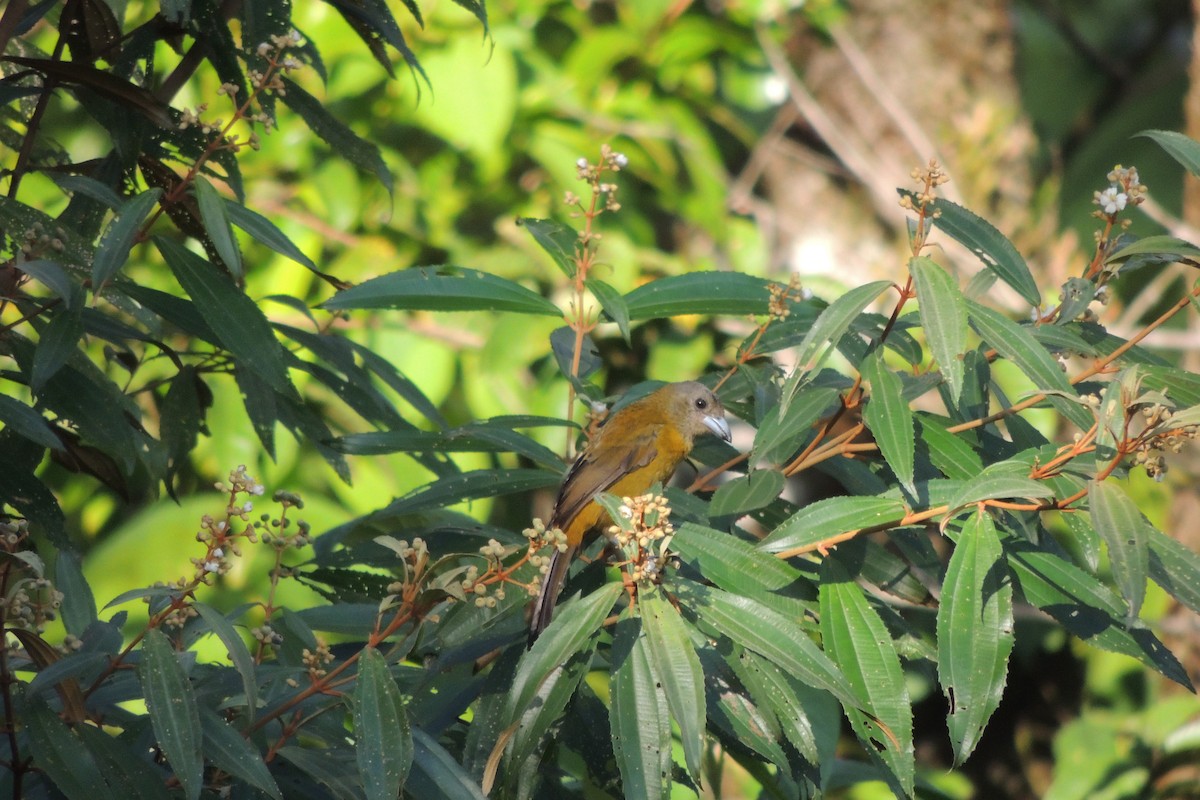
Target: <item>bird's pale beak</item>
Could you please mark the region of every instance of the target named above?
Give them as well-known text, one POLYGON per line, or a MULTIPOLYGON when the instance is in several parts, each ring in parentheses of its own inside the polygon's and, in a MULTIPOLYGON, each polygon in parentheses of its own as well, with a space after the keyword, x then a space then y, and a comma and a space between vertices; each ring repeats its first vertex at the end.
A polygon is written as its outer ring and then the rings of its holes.
POLYGON ((725 418, 713 416, 704 416, 702 422, 711 432, 727 442, 731 442, 731 431, 728 423, 725 418))

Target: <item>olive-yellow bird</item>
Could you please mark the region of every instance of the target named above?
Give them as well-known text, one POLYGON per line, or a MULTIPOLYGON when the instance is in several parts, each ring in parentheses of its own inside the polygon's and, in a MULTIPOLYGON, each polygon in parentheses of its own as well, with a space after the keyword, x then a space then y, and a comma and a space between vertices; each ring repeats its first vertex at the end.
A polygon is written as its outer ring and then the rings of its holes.
POLYGON ((567 550, 554 552, 533 608, 529 637, 530 646, 551 621, 556 601, 572 559, 580 547, 586 534, 611 523, 607 513, 595 499, 602 492, 625 497, 641 495, 655 483, 667 480, 691 451, 696 436, 712 432, 728 442, 731 437, 723 406, 712 390, 698 382, 680 382, 666 385, 646 396, 624 406, 605 421, 569 470, 559 492, 549 527, 562 529, 566 537, 567 550))

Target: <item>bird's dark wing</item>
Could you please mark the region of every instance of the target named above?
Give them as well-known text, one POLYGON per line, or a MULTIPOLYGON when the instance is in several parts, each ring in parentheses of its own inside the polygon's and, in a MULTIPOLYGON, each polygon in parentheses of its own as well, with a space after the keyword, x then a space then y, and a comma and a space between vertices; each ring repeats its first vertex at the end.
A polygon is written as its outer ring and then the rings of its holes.
POLYGON ((599 439, 575 461, 564 480, 559 492, 550 526, 565 529, 570 523, 598 494, 607 490, 623 477, 651 463, 657 455, 657 443, 660 425, 652 425, 633 437, 621 447, 603 446, 599 439))

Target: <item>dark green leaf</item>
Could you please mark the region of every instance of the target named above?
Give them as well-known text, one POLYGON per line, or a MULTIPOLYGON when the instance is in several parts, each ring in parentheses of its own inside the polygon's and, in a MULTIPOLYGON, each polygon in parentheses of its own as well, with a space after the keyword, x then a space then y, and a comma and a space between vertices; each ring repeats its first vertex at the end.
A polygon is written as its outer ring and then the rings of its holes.
POLYGON ((627 345, 631 343, 630 326, 630 314, 624 297, 612 286, 596 278, 588 278, 584 284, 600 303, 603 310, 613 322, 617 324, 619 330, 627 345))
POLYGON ((67 725, 62 722, 57 714, 39 700, 26 705, 22 718, 29 740, 35 765, 47 775, 56 787, 70 800, 95 800, 108 788, 91 753, 82 747, 78 738, 67 725))
POLYGON ((691 273, 654 280, 637 288, 625 295, 629 318, 635 320, 695 314, 766 314, 771 282, 741 273, 711 271, 691 273))
POLYGON ((785 482, 783 473, 775 470, 759 469, 721 484, 713 495, 709 508, 709 517, 720 517, 732 514, 744 514, 765 507, 778 498, 783 490, 785 482))
POLYGON ((1179 132, 1167 130, 1147 129, 1134 135, 1151 139, 1166 151, 1171 157, 1188 170, 1193 176, 1200 177, 1200 143, 1179 132))
POLYGON ((950 707, 947 721, 956 764, 961 764, 974 751, 984 727, 1001 700, 1006 679, 1007 666, 1014 640, 1012 589, 998 535, 989 513, 981 512, 972 516, 960 533, 948 566, 937 616, 938 665, 939 679, 950 707))
POLYGON ((413 759, 413 744, 409 721, 399 690, 389 671, 384 657, 375 648, 369 647, 363 651, 358 664, 358 676, 353 698, 353 714, 356 758, 367 800, 394 800, 399 794, 413 759))
POLYGON ((276 800, 283 800, 281 792, 258 750, 241 734, 211 709, 201 706, 199 713, 206 757, 219 769, 243 781, 276 800))
POLYGON ((231 352, 245 368, 253 372, 283 397, 292 397, 296 395, 284 363, 283 350, 258 306, 210 263, 172 241, 156 237, 155 241, 165 260, 223 346, 231 352))
POLYGON ((1076 393, 1057 361, 1041 346, 1027 329, 994 310, 971 301, 967 301, 971 324, 985 341, 1006 358, 1016 363, 1037 388, 1057 390, 1071 394, 1076 393))
MULTIPOLYGON (((1040 292, 1025 261, 1012 243, 999 231, 987 221, 965 208, 942 198, 938 198, 934 207, 938 213, 932 222, 935 226, 969 249, 991 270, 1014 289, 1033 307, 1041 304, 1040 292)), ((902 195, 912 197, 912 193, 905 190, 899 190, 902 195)))
POLYGON ((62 450, 64 446, 53 433, 47 421, 34 410, 20 401, 0 394, 0 421, 9 429, 34 443, 46 448, 62 450))
POLYGON ((200 719, 195 696, 191 685, 167 636, 157 629, 151 629, 145 634, 141 651, 142 658, 138 671, 156 739, 180 783, 188 800, 198 800, 203 786, 203 766, 200 719))
MULTIPOLYGON (((1112 481, 1093 481, 1088 484, 1089 505, 1093 525, 1107 546, 1113 575, 1127 604, 1130 619, 1138 617, 1145 594, 1149 563, 1148 530, 1150 526, 1132 499, 1112 481)), ((1114 386, 1109 393, 1118 394, 1114 386)))
POLYGON ((912 410, 903 397, 903 381, 883 363, 882 350, 876 350, 862 365, 862 374, 870 386, 870 394, 863 416, 864 421, 872 433, 887 463, 902 484, 911 494, 916 494, 913 483, 915 451, 915 434, 912 410))
MULTIPOLYGON (((81 725, 75 731, 101 769, 109 786, 118 788, 122 800, 171 800, 171 795, 165 785, 166 775, 158 770, 146 754, 140 758, 134 747, 129 746, 117 737, 91 725, 81 725)), ((94 790, 90 796, 96 800, 97 796, 94 790)))
POLYGON ((254 239, 272 250, 306 267, 313 272, 320 274, 317 265, 294 244, 271 220, 233 200, 225 200, 225 212, 230 222, 247 233, 254 239))
POLYGON ((353 130, 331 113, 314 97, 290 79, 282 78, 287 92, 281 93, 283 101, 301 117, 312 132, 329 145, 332 151, 364 171, 374 175, 391 195, 395 193, 393 178, 377 146, 359 137, 353 130))
POLYGON ((76 296, 75 283, 61 265, 55 262, 46 260, 35 260, 20 263, 20 270, 29 275, 48 288, 63 301, 67 308, 71 306, 76 296))
POLYGON ((236 279, 242 279, 244 272, 240 249, 233 235, 231 223, 226 211, 226 203, 209 181, 203 175, 197 175, 193 182, 192 187, 205 231, 224 265, 236 279))
POLYGON ((847 497, 829 498, 806 506, 780 525, 759 543, 759 548, 764 552, 779 553, 817 545, 822 541, 849 531, 869 528, 895 520, 899 520, 907 513, 903 502, 898 499, 879 497, 847 497))
POLYGON ((551 350, 562 374, 582 393, 582 382, 603 366, 599 351, 590 335, 584 334, 580 342, 578 366, 574 366, 576 337, 576 332, 566 325, 554 330, 550 336, 551 350))
POLYGON ((61 612, 64 626, 68 633, 80 638, 86 629, 98 618, 97 608, 92 590, 83 574, 79 557, 69 550, 60 550, 55 560, 55 588, 63 593, 61 612))
POLYGON ((92 264, 92 284, 93 294, 98 297, 115 274, 126 264, 143 222, 160 198, 162 189, 152 188, 127 201, 109 224, 100 238, 92 264))
POLYGON ((33 361, 30 377, 30 389, 35 395, 39 395, 46 384, 63 366, 77 350, 84 333, 82 318, 82 303, 69 308, 61 308, 42 330, 33 361))
POLYGON ((412 769, 405 787, 406 795, 423 800, 487 800, 475 779, 463 769, 456 759, 431 737, 419 728, 413 728, 412 733, 414 755, 412 769))
POLYGON ((833 662, 839 664, 855 695, 864 703, 863 710, 848 706, 846 712, 856 733, 870 754, 879 758, 889 767, 907 796, 912 794, 915 770, 911 705, 900 660, 888 630, 859 587, 835 558, 827 558, 822 563, 822 579, 820 587, 821 631, 826 653, 833 662))
POLYGON ((484 310, 558 316, 562 313, 554 304, 540 295, 510 280, 484 272, 451 266, 406 268, 377 277, 340 292, 321 305, 324 309, 332 310, 385 308, 440 311, 473 311, 484 310))
MULTIPOLYGON (((693 563, 706 578, 727 591, 755 598, 781 612, 785 607, 786 592, 803 588, 806 579, 795 567, 778 558, 756 549, 753 545, 728 533, 688 522, 678 529, 672 543, 684 559, 693 563)), ((788 613, 805 613, 803 608, 793 606, 787 609, 788 613)))
POLYGON ((1150 577, 1173 597, 1193 611, 1200 612, 1200 555, 1181 543, 1152 527, 1149 532, 1148 545, 1150 550, 1148 568, 1150 577))
POLYGON ((839 396, 839 391, 830 387, 813 387, 807 389, 792 401, 785 414, 783 405, 778 405, 767 412, 756 433, 753 448, 753 458, 755 462, 778 466, 794 454, 799 444, 806 439, 817 419, 827 412, 839 396))
POLYGON ((918 418, 919 438, 926 444, 931 462, 949 479, 968 480, 978 475, 983 469, 982 459, 976 450, 965 438, 968 434, 955 434, 947 430, 948 425, 940 419, 921 414, 918 418))
POLYGON ((1028 477, 1029 465, 1022 462, 1006 461, 989 465, 962 487, 949 503, 951 510, 960 509, 970 504, 990 499, 1023 498, 1040 498, 1052 496, 1054 492, 1047 484, 1028 477))
POLYGON ((253 720, 257 706, 257 683, 255 677, 255 662, 246 645, 234 627, 224 615, 204 603, 195 602, 193 606, 210 629, 220 640, 225 647, 233 664, 241 677, 244 691, 248 720, 253 720))
POLYGON ((561 476, 548 471, 528 469, 497 469, 472 471, 444 478, 396 500, 377 513, 387 515, 439 508, 458 502, 531 490, 557 484, 561 476))
POLYGON ((1156 235, 1141 238, 1116 250, 1105 259, 1105 264, 1119 264, 1137 256, 1147 257, 1168 263, 1181 262, 1200 267, 1200 248, 1186 241, 1167 235, 1156 235))
POLYGON ((638 604, 651 662, 663 685, 671 715, 680 730, 680 737, 689 773, 694 780, 700 780, 706 715, 703 673, 685 624, 674 607, 657 592, 640 594, 638 604))
POLYGON ((914 257, 908 266, 913 277, 919 303, 919 312, 927 343, 935 361, 949 384, 951 395, 956 405, 961 394, 964 375, 962 357, 967 347, 968 322, 965 302, 956 280, 937 263, 926 257, 914 257))
POLYGON ((646 640, 635 621, 626 619, 619 623, 614 642, 614 667, 611 680, 611 721, 614 752, 622 778, 622 789, 626 797, 647 798, 665 798, 669 795, 671 755, 671 720, 663 685, 665 677, 656 672, 646 640))
POLYGON ((518 218, 517 224, 525 228, 568 278, 574 278, 576 269, 575 259, 579 242, 578 233, 575 229, 551 219, 518 218))

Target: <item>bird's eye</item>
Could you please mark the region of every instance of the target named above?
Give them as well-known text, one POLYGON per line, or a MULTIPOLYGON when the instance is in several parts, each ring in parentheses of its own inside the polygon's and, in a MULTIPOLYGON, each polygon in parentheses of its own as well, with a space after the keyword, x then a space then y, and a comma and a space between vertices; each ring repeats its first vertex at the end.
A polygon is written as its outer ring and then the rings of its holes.
POLYGON ((701 398, 697 398, 695 401, 695 407, 701 410, 705 409, 708 405, 707 399, 701 398))

